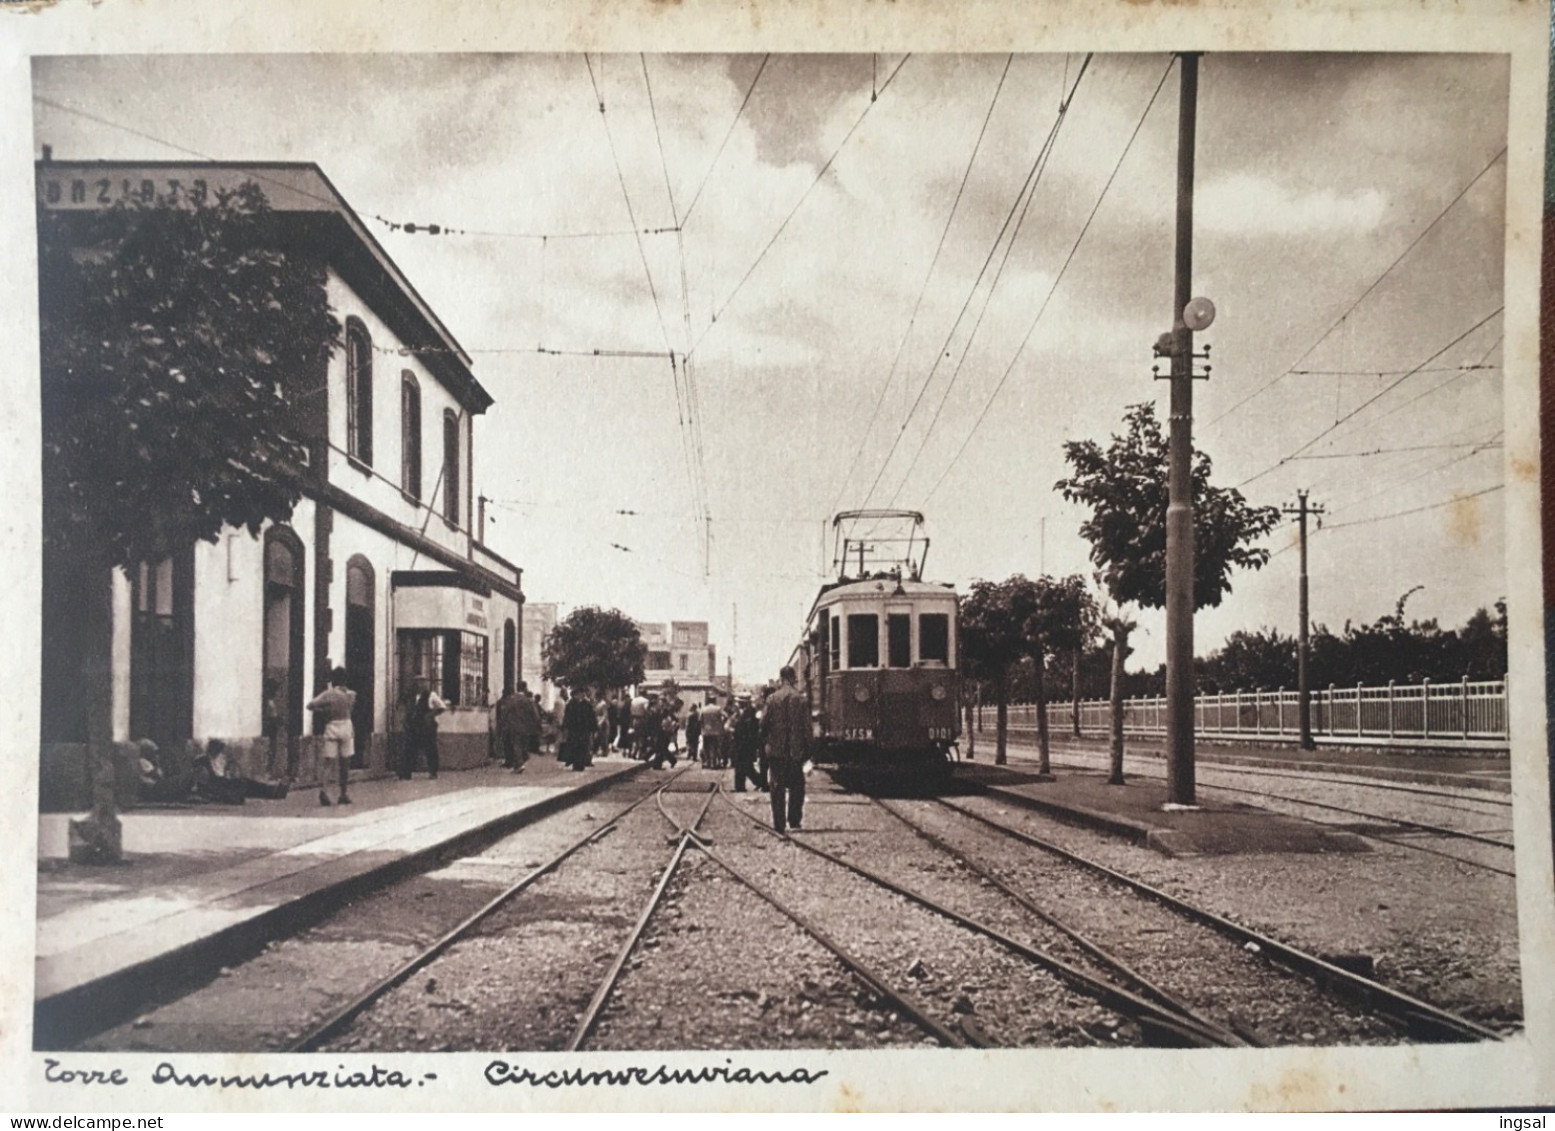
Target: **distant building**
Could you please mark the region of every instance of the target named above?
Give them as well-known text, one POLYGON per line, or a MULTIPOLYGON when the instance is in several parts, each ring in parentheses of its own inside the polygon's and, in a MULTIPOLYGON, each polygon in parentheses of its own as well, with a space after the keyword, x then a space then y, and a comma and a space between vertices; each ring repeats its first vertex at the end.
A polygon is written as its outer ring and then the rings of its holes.
MULTIPOLYGON (((264 770, 263 707, 272 686, 305 776, 314 771, 313 727, 303 704, 327 683, 331 666, 345 666, 357 695, 355 767, 381 775, 394 759, 401 724, 397 708, 418 679, 427 679, 452 708, 439 722, 443 767, 473 766, 487 758, 490 704, 520 663, 521 570, 483 544, 474 520, 473 423, 494 401, 471 372, 471 359, 317 166, 309 163, 45 161, 36 166, 39 206, 57 212, 92 212, 122 199, 214 194, 255 180, 274 209, 280 238, 319 257, 327 269, 327 299, 343 326, 342 345, 318 370, 311 412, 300 429, 310 456, 299 473, 302 498, 287 522, 269 522, 258 538, 238 529, 114 575, 112 736, 118 741, 150 738, 165 747, 219 736, 248 768, 264 770)), ((44 569, 41 739, 44 801, 80 802, 86 725, 80 688, 86 626, 66 562, 44 569)))
POLYGON ((709 631, 707 622, 673 621, 668 624, 635 621, 648 650, 642 689, 657 690, 672 682, 679 687, 682 698, 689 702, 705 702, 712 693, 727 695, 727 678, 718 675, 716 647, 708 642, 709 631))
POLYGON ((527 683, 529 691, 536 696, 543 707, 550 708, 555 702, 556 686, 543 678, 545 642, 558 623, 558 607, 556 603, 526 603, 523 609, 522 628, 522 679, 527 683))

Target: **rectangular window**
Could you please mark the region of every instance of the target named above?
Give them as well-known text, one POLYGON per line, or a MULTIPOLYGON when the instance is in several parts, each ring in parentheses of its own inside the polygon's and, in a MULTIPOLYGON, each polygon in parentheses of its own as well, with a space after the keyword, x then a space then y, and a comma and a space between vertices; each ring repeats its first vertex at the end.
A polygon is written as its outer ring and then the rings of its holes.
POLYGON ((841 666, 841 642, 840 621, 838 616, 834 615, 829 618, 829 665, 831 670, 838 670, 841 666))
POLYGON ((911 615, 907 613, 890 613, 887 618, 888 666, 894 668, 906 668, 911 666, 911 615))
POLYGON ((668 670, 671 666, 670 653, 666 651, 648 651, 645 668, 652 670, 668 670))
POLYGON ((949 637, 949 615, 942 613, 924 613, 919 615, 919 661, 925 663, 935 662, 948 665, 950 660, 949 637))
POLYGON ((421 496, 422 466, 422 431, 419 387, 410 371, 405 371, 402 376, 402 488, 405 494, 418 501, 421 496))
POLYGON ((458 527, 460 516, 460 480, 461 474, 459 418, 451 411, 444 411, 444 445, 443 478, 444 518, 451 525, 458 527))
POLYGON ((450 705, 480 706, 487 703, 487 664, 489 643, 485 635, 451 630, 400 630, 398 634, 399 685, 403 692, 409 692, 420 678, 426 678, 433 690, 450 705))
POLYGON ((879 666, 879 617, 874 614, 851 614, 847 617, 848 631, 848 668, 874 668, 879 666))
POLYGON ((487 660, 489 644, 486 635, 474 633, 460 633, 459 703, 469 706, 483 705, 487 704, 487 660))
POLYGON ((679 660, 679 669, 684 672, 688 670, 688 662, 689 658, 687 654, 681 653, 678 658, 679 660))

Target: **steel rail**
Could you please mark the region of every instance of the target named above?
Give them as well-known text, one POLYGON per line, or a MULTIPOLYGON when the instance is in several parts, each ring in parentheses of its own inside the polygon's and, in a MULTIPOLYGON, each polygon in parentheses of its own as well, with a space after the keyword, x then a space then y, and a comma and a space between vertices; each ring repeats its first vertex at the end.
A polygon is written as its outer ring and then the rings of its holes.
POLYGON ((645 794, 600 825, 533 869, 415 955, 332 1014, 324 1021, 287 1047, 286 1052, 311 1052, 340 1032, 353 1020, 385 994, 437 958, 476 925, 577 852, 612 832, 621 820, 649 799, 652 794, 645 794))
POLYGON ((1036 836, 939 798, 936 803, 1025 843, 1100 874, 1183 915, 1208 925, 1242 943, 1253 942, 1265 953, 1311 977, 1326 988, 1340 990, 1365 1002, 1368 1006, 1404 1022, 1412 1032, 1424 1039, 1451 1041, 1502 1040, 1501 1034, 1470 1020, 1345 969, 1323 959, 1185 901, 1151 885, 1036 836))
POLYGON ((771 830, 757 818, 735 807, 736 811, 770 834, 856 874, 873 883, 985 937, 1032 963, 1045 969, 1119 1013, 1170 1033, 1181 1041, 1199 1047, 1245 1046, 1250 1042, 1220 1026, 1205 1022, 1193 1015, 1142 997, 1124 988, 1097 977, 1046 951, 1022 942, 979 920, 949 908, 934 899, 808 843, 771 830))
POLYGON ((894 988, 887 979, 828 935, 805 915, 785 904, 704 843, 698 842, 700 850, 739 883, 808 933, 880 997, 893 1003, 897 1009, 944 1044, 952 1048, 981 1047, 986 1043, 960 1036, 934 1020, 925 1004, 907 991, 894 988))
POLYGON ((662 795, 671 783, 667 782, 654 793, 661 813, 679 830, 674 851, 656 886, 577 1024, 566 1046, 566 1052, 578 1051, 592 1033, 603 1007, 618 981, 621 973, 662 899, 690 844, 694 843, 705 848, 697 830, 713 799, 719 793, 716 782, 709 791, 708 798, 692 824, 686 827, 674 821, 663 807, 662 795))
POLYGON ((1260 1044, 1202 1015, 1189 1003, 1136 970, 1126 962, 1037 904, 989 869, 976 862, 965 853, 934 833, 922 827, 892 806, 877 798, 876 804, 912 830, 915 834, 957 861, 964 867, 996 888, 1035 917, 1061 932, 1091 957, 1136 986, 1142 993, 1194 1021, 1205 1031, 1217 1033, 1226 1045, 1260 1044))
POLYGON ((689 827, 678 821, 666 810, 663 799, 667 789, 660 790, 656 795, 656 804, 661 814, 677 831, 668 839, 672 842, 680 836, 689 833, 698 843, 711 841, 696 830, 700 825, 721 787, 719 781, 710 782, 706 794, 706 799, 696 817, 689 827))

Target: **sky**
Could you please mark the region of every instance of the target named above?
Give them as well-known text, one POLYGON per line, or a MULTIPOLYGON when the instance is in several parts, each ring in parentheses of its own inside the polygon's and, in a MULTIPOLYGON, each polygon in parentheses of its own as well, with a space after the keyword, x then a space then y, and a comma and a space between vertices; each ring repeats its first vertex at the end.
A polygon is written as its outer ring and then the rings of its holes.
MULTIPOLYGON (((66 158, 316 161, 465 348, 496 403, 476 424, 475 484, 489 498, 487 543, 522 566, 530 601, 617 607, 641 620, 703 620, 739 679, 769 679, 791 650, 819 582, 832 576, 828 518, 839 509, 892 506, 923 510, 932 542, 925 577, 961 585, 1014 573, 1091 574, 1082 511, 1057 495, 1065 440, 1108 440, 1130 405, 1153 400, 1164 420, 1167 383, 1151 380, 1151 344, 1171 325, 1179 69, 1168 55, 566 55, 50 57, 34 61, 35 142, 66 158), (437 237, 393 229, 384 221, 456 228, 437 237), (646 353, 643 357, 557 356, 540 350, 646 353)), ((1195 385, 1195 444, 1213 458, 1216 480, 1261 505, 1290 505, 1302 489, 1327 512, 1309 542, 1312 620, 1335 630, 1387 614, 1409 589, 1408 615, 1455 625, 1505 595, 1500 328, 1508 65, 1495 55, 1225 55, 1200 61, 1192 291, 1215 302, 1209 379, 1195 385)), ((1286 522, 1268 539, 1271 560, 1195 621, 1201 655, 1238 629, 1297 630, 1295 526, 1286 522)), ((1133 664, 1153 666, 1164 656, 1164 617, 1141 611, 1133 664)))

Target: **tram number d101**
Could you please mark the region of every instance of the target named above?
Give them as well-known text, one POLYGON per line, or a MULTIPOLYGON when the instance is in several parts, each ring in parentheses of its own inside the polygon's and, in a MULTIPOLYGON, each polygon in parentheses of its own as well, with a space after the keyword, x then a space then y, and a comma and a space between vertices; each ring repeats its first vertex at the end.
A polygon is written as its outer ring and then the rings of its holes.
POLYGON ((946 726, 931 726, 928 728, 928 735, 931 740, 943 740, 948 741, 953 739, 953 728, 946 726))
POLYGON ((872 728, 862 727, 844 727, 841 731, 840 737, 846 741, 871 741, 875 738, 872 728))

